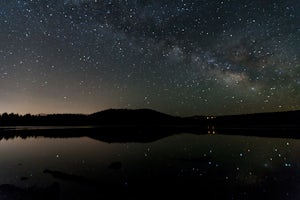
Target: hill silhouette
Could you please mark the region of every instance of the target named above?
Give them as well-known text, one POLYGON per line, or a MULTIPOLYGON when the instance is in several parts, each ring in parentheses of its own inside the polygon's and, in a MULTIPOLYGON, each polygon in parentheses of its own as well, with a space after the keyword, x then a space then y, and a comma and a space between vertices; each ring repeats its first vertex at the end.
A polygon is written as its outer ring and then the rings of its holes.
MULTIPOLYGON (((12 114, 14 113, 9 114, 5 113, 0 116, 0 126, 166 126, 191 125, 200 126, 201 124, 199 118, 185 118, 168 115, 154 110, 148 109, 138 109, 134 110, 126 109, 109 109, 103 111, 97 112, 89 115, 77 114, 60 114, 38 115, 32 115, 28 114, 24 115, 12 114)), ((201 117, 201 119, 205 119, 205 117, 201 117)))
POLYGON ((103 111, 95 113, 94 113, 88 116, 89 119, 92 124, 99 124, 99 123, 107 125, 151 125, 149 124, 156 125, 173 125, 178 122, 179 122, 183 119, 182 118, 169 115, 154 110, 146 109, 139 109, 135 110, 125 109, 111 109, 103 111))

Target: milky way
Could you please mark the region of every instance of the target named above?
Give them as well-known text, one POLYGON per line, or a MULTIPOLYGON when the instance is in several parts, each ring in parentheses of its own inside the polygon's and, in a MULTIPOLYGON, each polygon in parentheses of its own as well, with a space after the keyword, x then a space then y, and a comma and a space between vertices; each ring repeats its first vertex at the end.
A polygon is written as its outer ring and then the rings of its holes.
POLYGON ((292 110, 300 109, 300 2, 296 0, 287 1, 281 0, 244 0, 168 0, 164 1, 154 0, 33 0, 1 0, 0 5, 0 112, 31 113, 89 113, 109 108, 150 108, 176 115, 189 115, 200 114, 207 115, 232 114, 292 110))

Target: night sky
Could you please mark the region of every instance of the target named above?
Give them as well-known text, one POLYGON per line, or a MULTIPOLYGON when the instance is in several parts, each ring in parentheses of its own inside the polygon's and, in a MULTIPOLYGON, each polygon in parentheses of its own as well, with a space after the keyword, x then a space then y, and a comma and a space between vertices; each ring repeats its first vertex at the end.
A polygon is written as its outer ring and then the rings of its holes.
POLYGON ((90 113, 110 108, 149 108, 175 115, 212 115, 294 110, 300 109, 300 0, 294 0, 164 0, 11 0, 1 0, 0 5, 0 112, 29 113, 90 113))

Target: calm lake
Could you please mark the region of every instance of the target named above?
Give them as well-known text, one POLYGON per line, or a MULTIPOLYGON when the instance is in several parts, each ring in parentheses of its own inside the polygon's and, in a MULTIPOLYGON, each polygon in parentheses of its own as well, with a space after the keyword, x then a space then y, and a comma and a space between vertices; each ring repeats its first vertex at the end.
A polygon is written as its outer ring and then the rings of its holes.
MULTIPOLYGON (((99 199, 103 197, 122 197, 126 199, 149 199, 165 197, 191 199, 196 195, 205 199, 259 199, 263 198, 284 199, 300 199, 300 140, 241 136, 219 135, 202 135, 183 133, 164 137, 150 142, 107 142, 85 136, 67 138, 47 137, 14 137, 2 138, 0 142, 0 199, 19 199, 27 195, 28 199, 33 199, 34 195, 52 195, 51 199, 99 199)), ((22 127, 17 133, 22 135, 22 127)), ((49 130, 51 134, 57 130, 49 130)))

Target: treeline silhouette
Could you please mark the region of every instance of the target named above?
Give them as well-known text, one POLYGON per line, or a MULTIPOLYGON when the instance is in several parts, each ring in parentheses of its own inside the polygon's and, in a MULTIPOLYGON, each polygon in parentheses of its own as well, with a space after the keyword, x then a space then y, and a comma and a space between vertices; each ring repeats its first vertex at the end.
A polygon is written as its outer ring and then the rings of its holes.
POLYGON ((214 125, 220 128, 256 128, 263 127, 265 128, 270 127, 274 128, 279 127, 299 127, 300 125, 300 111, 288 111, 286 112, 279 112, 261 113, 249 114, 239 115, 221 116, 214 118, 210 120, 214 125))
POLYGON ((64 125, 84 125, 89 121, 87 120, 88 116, 87 115, 77 114, 61 114, 39 115, 30 115, 32 114, 21 115, 12 113, 8 114, 9 113, 3 113, 0 117, 0 126, 43 126, 64 125))

